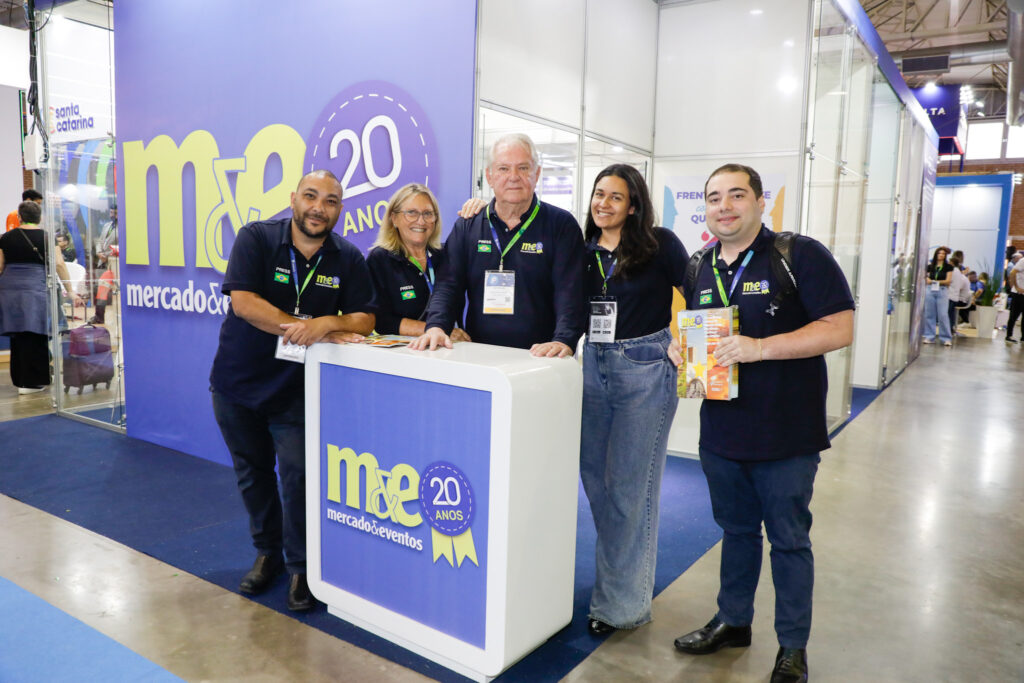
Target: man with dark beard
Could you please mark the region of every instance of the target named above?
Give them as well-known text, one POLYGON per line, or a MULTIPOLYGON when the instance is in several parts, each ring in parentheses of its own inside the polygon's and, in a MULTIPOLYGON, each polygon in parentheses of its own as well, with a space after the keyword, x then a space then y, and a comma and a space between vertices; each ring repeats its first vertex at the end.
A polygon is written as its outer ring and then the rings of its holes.
POLYGON ((223 293, 231 295, 231 306, 224 321, 210 377, 214 413, 233 462, 241 495, 250 519, 250 530, 258 555, 252 568, 241 581, 239 591, 248 594, 262 593, 285 568, 290 575, 287 606, 294 611, 309 610, 315 603, 306 580, 305 528, 304 347, 320 341, 356 341, 373 330, 375 319, 371 311, 372 286, 367 266, 358 249, 333 232, 342 208, 342 187, 330 171, 313 171, 302 178, 291 198, 292 217, 247 224, 236 235, 222 286, 223 293), (280 495, 275 467, 275 456, 280 478, 280 495))

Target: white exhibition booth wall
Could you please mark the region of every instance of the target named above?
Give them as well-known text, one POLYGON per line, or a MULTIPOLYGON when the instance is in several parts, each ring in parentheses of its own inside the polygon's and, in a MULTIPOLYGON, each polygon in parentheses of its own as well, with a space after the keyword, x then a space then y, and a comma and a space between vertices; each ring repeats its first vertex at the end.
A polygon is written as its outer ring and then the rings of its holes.
POLYGON ((1012 174, 998 174, 1003 177, 981 176, 958 179, 966 183, 962 185, 940 185, 936 190, 931 239, 928 248, 929 255, 938 246, 945 245, 964 252, 965 264, 975 270, 991 274, 1003 264, 1006 235, 1005 195, 1012 194, 1012 174), (1000 179, 1008 182, 988 184, 1000 179))
POLYGON ((27 32, 0 25, 0 214, 6 217, 7 213, 16 208, 21 199, 23 189, 20 109, 20 92, 29 89, 28 47, 27 32))

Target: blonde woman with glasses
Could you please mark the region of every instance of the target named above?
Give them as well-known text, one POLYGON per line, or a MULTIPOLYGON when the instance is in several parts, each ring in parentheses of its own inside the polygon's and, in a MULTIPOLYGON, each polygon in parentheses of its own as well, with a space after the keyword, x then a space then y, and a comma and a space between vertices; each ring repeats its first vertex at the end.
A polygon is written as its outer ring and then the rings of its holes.
MULTIPOLYGON (((367 258, 367 262, 375 290, 376 331, 381 334, 421 335, 425 331, 424 312, 440 273, 445 266, 444 254, 441 248, 441 219, 437 201, 432 192, 423 184, 413 183, 401 188, 391 197, 375 243, 367 258)), ((455 329, 453 335, 453 341, 470 341, 463 330, 455 329)))

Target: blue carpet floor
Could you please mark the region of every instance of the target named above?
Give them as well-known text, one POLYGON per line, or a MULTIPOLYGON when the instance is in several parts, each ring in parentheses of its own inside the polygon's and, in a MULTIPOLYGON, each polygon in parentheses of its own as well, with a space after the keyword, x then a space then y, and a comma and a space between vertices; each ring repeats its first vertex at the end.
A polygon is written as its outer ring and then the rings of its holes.
POLYGON ((25 590, 0 577, 0 681, 7 683, 78 683, 84 681, 117 681, 125 683, 180 683, 181 679, 25 590))
POLYGON ((851 408, 850 415, 846 421, 832 431, 829 436, 832 440, 881 394, 885 387, 881 390, 853 387, 851 398, 851 408))
MULTIPOLYGON (((0 493, 100 534, 234 592, 253 558, 246 519, 231 468, 77 422, 49 415, 0 424, 0 493)), ((722 537, 712 518, 706 483, 697 461, 670 457, 665 473, 655 592, 659 593, 722 537)), ((500 677, 499 681, 558 681, 601 643, 587 634, 585 622, 590 590, 593 582, 595 533, 588 505, 580 492, 573 622, 500 677)), ((285 610, 286 586, 283 580, 255 601, 439 681, 466 681, 464 677, 328 614, 324 608, 305 615, 295 615, 285 610)))

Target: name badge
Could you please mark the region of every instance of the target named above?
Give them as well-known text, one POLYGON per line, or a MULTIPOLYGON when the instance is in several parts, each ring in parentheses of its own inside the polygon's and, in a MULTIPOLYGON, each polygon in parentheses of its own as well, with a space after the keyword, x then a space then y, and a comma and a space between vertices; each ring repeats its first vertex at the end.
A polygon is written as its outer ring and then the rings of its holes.
POLYGON ((591 298, 590 305, 590 321, 588 335, 588 341, 598 343, 607 343, 615 341, 615 335, 617 312, 617 301, 612 297, 596 296, 591 298))
POLYGON ((485 272, 485 280, 483 302, 483 314, 513 315, 514 309, 515 271, 505 270, 501 271, 494 270, 485 272))
POLYGON ((938 282, 932 282, 930 286, 931 291, 939 291, 940 289, 940 283, 938 282))
MULTIPOLYGON (((289 343, 284 343, 284 336, 278 336, 275 354, 275 358, 278 359, 304 364, 305 357, 307 346, 289 343)), ((310 319, 310 315, 299 314, 294 317, 301 319, 310 319)))

